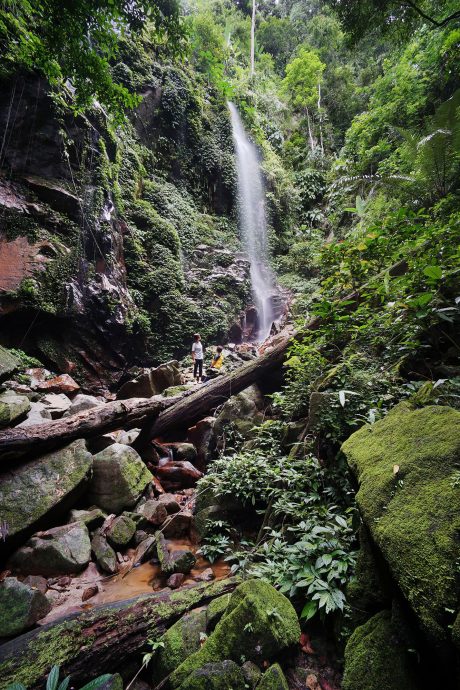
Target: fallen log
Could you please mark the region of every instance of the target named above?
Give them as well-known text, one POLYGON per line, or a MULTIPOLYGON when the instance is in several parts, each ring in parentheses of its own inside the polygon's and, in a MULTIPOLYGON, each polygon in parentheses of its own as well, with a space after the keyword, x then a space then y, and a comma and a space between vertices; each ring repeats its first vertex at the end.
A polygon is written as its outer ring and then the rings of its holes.
POLYGON ((71 675, 71 685, 76 687, 106 672, 115 672, 120 669, 131 659, 137 656, 141 665, 141 653, 148 651, 147 639, 157 639, 188 610, 206 605, 212 600, 235 589, 238 583, 238 578, 229 578, 221 581, 188 586, 176 592, 166 591, 144 595, 120 602, 100 606, 86 612, 61 619, 25 634, 0 646, 0 687, 5 688, 14 682, 23 684, 30 690, 42 690, 47 676, 55 663, 61 665, 61 677, 71 675))
POLYGON ((136 427, 142 427, 163 410, 177 402, 177 398, 160 399, 133 398, 127 400, 110 402, 78 413, 74 415, 45 423, 22 428, 18 427, 5 430, 0 432, 0 461, 19 458, 31 454, 40 454, 60 445, 64 445, 78 438, 89 438, 122 428, 128 429, 136 427))

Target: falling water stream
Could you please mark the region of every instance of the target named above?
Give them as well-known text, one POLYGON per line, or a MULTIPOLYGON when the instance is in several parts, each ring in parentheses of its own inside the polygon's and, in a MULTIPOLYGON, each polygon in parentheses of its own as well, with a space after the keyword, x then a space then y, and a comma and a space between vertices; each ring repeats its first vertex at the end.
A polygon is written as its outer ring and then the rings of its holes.
POLYGON ((239 219, 245 247, 250 259, 250 275, 254 302, 258 313, 258 328, 257 339, 262 341, 269 336, 274 317, 272 301, 273 291, 273 281, 268 262, 265 193, 264 183, 260 166, 260 158, 256 147, 248 137, 237 109, 234 104, 228 102, 231 117, 232 129, 236 152, 238 183, 239 219))

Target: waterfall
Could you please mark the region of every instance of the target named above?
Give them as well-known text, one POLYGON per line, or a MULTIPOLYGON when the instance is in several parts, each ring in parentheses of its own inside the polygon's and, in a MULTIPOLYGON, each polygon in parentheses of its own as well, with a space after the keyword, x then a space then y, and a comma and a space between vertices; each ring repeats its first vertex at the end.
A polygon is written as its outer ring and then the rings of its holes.
POLYGON ((261 171, 259 156, 256 146, 249 140, 237 109, 234 104, 228 102, 231 117, 232 129, 235 146, 237 164, 239 220, 246 251, 250 260, 250 274, 253 297, 258 314, 258 327, 257 340, 263 340, 269 335, 274 318, 272 302, 273 288, 273 282, 268 263, 267 236, 264 183, 261 171))

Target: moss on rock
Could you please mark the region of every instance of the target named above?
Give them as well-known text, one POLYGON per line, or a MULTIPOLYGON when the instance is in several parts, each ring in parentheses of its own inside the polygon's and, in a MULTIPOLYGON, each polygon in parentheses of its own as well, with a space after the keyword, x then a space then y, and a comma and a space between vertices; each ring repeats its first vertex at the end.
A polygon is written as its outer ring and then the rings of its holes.
POLYGON ((158 684, 159 682, 173 671, 193 653, 200 649, 201 637, 206 631, 206 609, 192 611, 181 618, 160 638, 164 646, 160 649, 153 668, 153 675, 154 685, 158 684))
POLYGON ((343 690, 418 690, 419 686, 416 680, 415 674, 403 640, 399 637, 396 628, 392 623, 390 611, 386 610, 377 614, 366 623, 355 630, 348 641, 345 652, 345 671, 343 681, 343 690))
POLYGON ((244 677, 241 670, 236 663, 230 660, 226 660, 221 662, 205 664, 203 667, 192 672, 188 678, 180 685, 180 690, 245 690, 245 684, 244 677))
POLYGON ((273 664, 263 675, 257 686, 257 690, 289 690, 287 682, 283 672, 279 664, 273 664))
POLYGON ((170 677, 171 687, 178 688, 192 672, 202 667, 207 663, 230 659, 240 662, 242 655, 248 660, 261 661, 281 652, 298 641, 300 634, 300 628, 296 613, 289 600, 267 583, 259 580, 250 580, 238 586, 232 594, 225 614, 199 651, 188 658, 170 677))
POLYGON ((355 433, 343 444, 343 449, 360 485, 356 498, 363 518, 402 592, 416 614, 425 633, 438 644, 450 638, 448 626, 452 621, 446 613, 448 608, 458 611, 459 605, 458 561, 460 557, 458 534, 460 530, 460 487, 456 480, 460 458, 460 413, 448 407, 428 407, 413 411, 399 405, 384 419, 371 426, 366 426, 355 433))

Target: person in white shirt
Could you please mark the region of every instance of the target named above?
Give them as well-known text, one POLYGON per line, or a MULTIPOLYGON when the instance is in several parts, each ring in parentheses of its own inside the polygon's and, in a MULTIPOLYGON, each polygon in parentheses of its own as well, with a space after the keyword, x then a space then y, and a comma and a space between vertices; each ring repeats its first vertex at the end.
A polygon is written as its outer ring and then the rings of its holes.
POLYGON ((202 381, 203 373, 203 346, 200 334, 196 333, 194 336, 194 340, 192 346, 192 357, 194 364, 194 368, 193 375, 197 382, 202 381))

